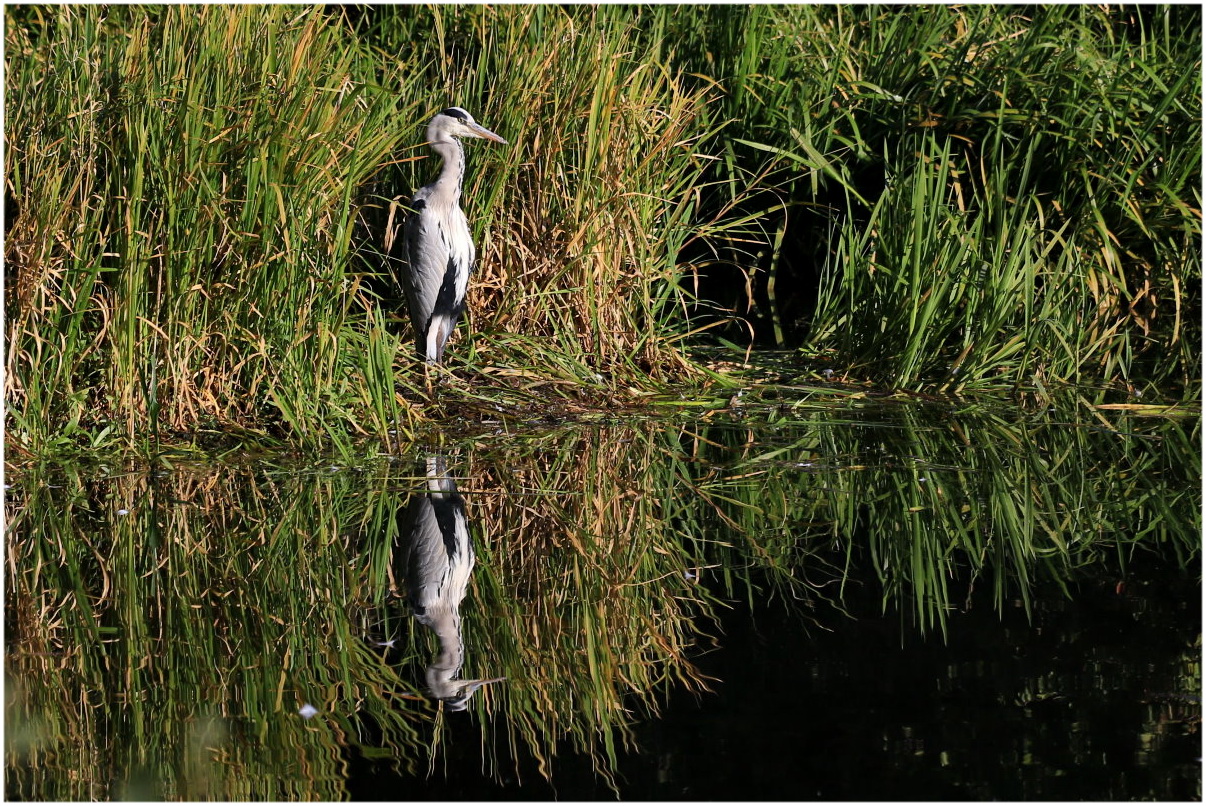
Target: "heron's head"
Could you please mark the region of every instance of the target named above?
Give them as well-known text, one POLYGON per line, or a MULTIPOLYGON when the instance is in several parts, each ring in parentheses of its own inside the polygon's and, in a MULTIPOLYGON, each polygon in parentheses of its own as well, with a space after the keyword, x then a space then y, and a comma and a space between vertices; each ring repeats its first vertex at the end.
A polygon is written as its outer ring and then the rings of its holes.
POLYGON ((427 141, 431 143, 448 142, 454 137, 487 139, 495 142, 507 144, 503 138, 478 124, 467 111, 459 107, 450 107, 437 114, 430 123, 427 129, 427 141))

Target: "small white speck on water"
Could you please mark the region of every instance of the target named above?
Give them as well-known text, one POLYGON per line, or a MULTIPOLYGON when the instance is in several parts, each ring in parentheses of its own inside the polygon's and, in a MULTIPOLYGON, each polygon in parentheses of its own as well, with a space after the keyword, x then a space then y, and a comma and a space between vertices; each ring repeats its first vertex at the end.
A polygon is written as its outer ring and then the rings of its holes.
POLYGON ((303 718, 307 720, 313 717, 318 713, 318 709, 308 703, 307 703, 300 707, 298 712, 303 718))

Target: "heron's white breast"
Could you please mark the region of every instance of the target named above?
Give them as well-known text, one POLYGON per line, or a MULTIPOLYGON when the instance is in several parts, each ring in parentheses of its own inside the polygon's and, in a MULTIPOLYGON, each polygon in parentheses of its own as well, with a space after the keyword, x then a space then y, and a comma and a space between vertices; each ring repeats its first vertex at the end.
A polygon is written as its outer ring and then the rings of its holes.
POLYGON ((446 219, 449 229, 448 234, 449 258, 456 263, 458 270, 456 281, 456 293, 457 299, 463 299, 467 291, 468 278, 473 268, 475 260, 475 249, 466 217, 463 212, 458 206, 454 206, 446 219))

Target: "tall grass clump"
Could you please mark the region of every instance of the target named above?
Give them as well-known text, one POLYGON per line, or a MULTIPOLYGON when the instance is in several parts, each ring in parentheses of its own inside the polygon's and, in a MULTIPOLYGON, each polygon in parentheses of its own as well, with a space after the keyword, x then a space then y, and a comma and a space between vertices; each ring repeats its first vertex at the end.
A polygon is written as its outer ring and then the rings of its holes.
POLYGON ((477 395, 464 384, 445 385, 435 407, 411 351, 389 228, 405 215, 405 202, 437 169, 420 139, 429 116, 450 104, 463 105, 511 141, 511 148, 471 149, 464 201, 481 256, 453 365, 505 390, 536 380, 547 391, 595 390, 608 399, 647 391, 690 370, 680 351, 691 264, 682 257, 685 245, 725 235, 724 212, 700 214, 700 187, 708 161, 700 149, 720 126, 706 111, 715 94, 707 84, 690 87, 660 61, 646 59, 639 20, 623 9, 396 7, 341 10, 245 6, 224 8, 25 7, 8 10, 8 189, 15 215, 7 244, 10 413, 20 446, 34 452, 99 444, 115 438, 145 448, 165 434, 204 428, 255 430, 311 446, 361 435, 388 438, 477 395))
MULTIPOLYGON (((511 142, 507 147, 470 149, 471 172, 463 198, 479 244, 479 271, 470 293, 471 329, 459 335, 468 360, 486 371, 535 372, 543 379, 573 384, 591 382, 611 391, 681 376, 686 365, 673 345, 683 337, 682 310, 689 298, 683 249, 688 242, 721 235, 724 227, 700 221, 699 196, 708 162, 701 154, 718 130, 707 107, 717 94, 708 86, 689 88, 664 64, 648 58, 638 18, 624 8, 488 7, 450 6, 419 10, 408 7, 374 7, 359 21, 361 35, 388 53, 401 53, 392 72, 418 78, 420 115, 408 127, 416 143, 427 115, 456 102, 511 142)), ((414 188, 430 180, 436 169, 430 160, 404 163, 386 186, 414 188)))
POLYGON ((731 259, 751 281, 745 307, 760 307, 773 340, 831 354, 857 374, 901 387, 939 386, 957 390, 1057 382, 1100 385, 1142 393, 1195 397, 1200 351, 1200 296, 1201 14, 1190 7, 925 7, 772 6, 708 11, 720 25, 706 26, 675 18, 674 59, 712 75, 726 90, 725 113, 742 122, 743 135, 726 142, 727 173, 750 175, 763 160, 781 204, 768 206, 763 247, 731 259))
POLYGON ((397 146, 400 98, 373 85, 361 50, 317 8, 30 6, 6 9, 6 176, 12 219, 6 238, 7 397, 12 429, 25 450, 67 447, 110 431, 137 445, 197 425, 275 431, 306 441, 407 424, 408 418, 389 385, 377 385, 373 374, 387 376, 396 338, 362 315, 373 303, 349 268, 357 206, 355 193, 397 146))

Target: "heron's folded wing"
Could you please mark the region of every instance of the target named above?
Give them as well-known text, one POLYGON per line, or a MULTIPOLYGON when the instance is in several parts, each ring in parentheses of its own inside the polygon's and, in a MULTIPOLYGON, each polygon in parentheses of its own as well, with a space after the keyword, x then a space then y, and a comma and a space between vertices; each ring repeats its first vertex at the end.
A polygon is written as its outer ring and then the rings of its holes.
POLYGON ((405 230, 405 252, 407 263, 403 280, 413 320, 418 328, 424 327, 434 308, 447 265, 449 249, 446 237, 435 215, 422 201, 415 200, 415 211, 408 218, 405 230))

